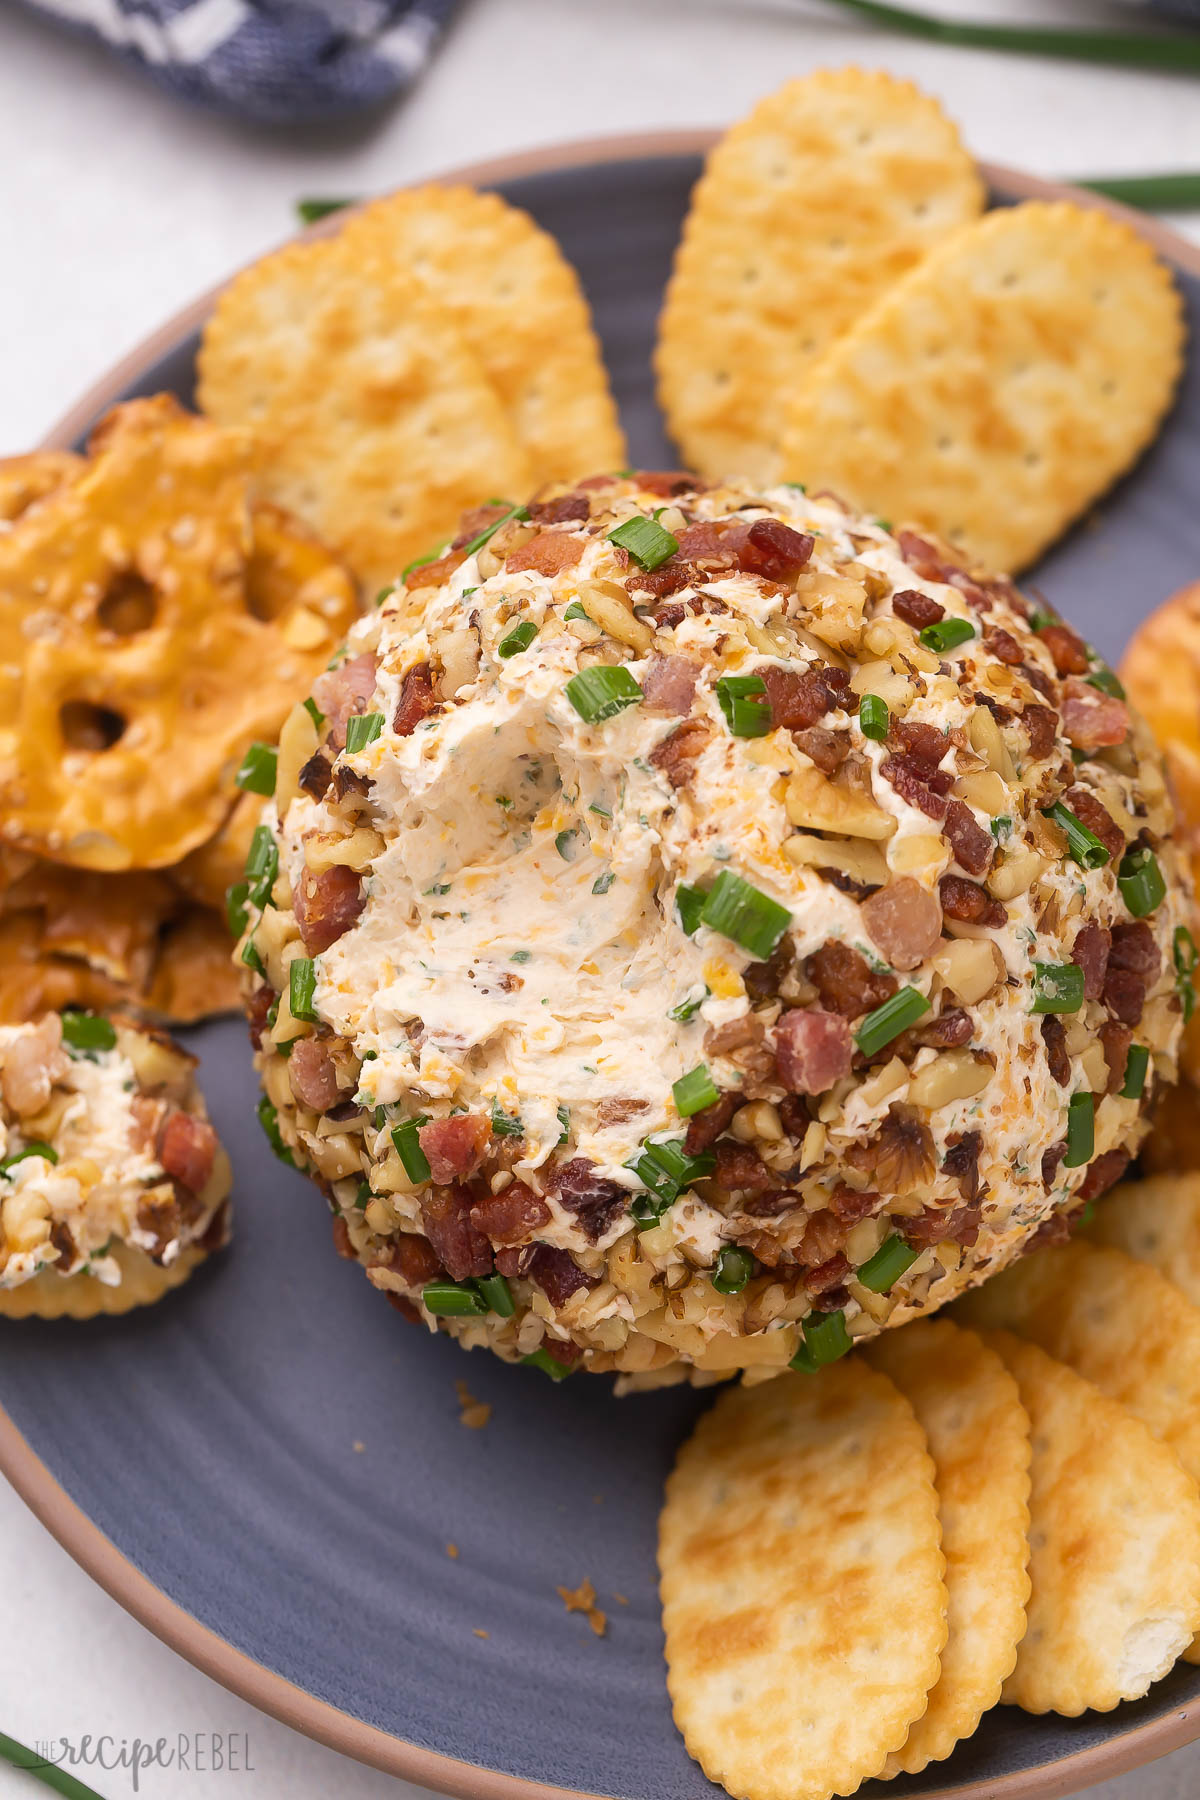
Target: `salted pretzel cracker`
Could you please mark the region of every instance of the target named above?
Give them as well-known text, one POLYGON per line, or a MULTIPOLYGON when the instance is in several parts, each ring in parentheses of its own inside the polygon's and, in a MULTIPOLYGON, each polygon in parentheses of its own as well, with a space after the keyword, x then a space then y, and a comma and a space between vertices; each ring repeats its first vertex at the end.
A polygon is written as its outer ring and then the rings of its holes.
POLYGON ((0 530, 13 523, 31 507, 74 480, 86 466, 83 458, 66 451, 35 451, 28 453, 0 459, 0 530))

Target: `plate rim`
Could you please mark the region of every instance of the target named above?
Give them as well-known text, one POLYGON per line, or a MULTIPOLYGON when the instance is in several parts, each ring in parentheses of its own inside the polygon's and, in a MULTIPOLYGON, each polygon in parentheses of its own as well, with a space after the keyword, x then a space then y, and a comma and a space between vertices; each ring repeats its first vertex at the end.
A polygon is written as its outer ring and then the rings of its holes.
MULTIPOLYGON (((168 1647, 237 1696, 296 1731, 368 1766, 463 1800, 606 1800, 592 1790, 560 1788, 425 1749, 342 1712, 241 1651, 193 1616, 140 1572, 71 1498, 0 1405, 0 1473, 65 1551, 112 1599, 168 1647)), ((1131 1727, 1112 1740, 1046 1763, 944 1789, 937 1800, 1063 1800, 1082 1788, 1146 1765, 1200 1737, 1199 1695, 1170 1709, 1164 1717, 1131 1727)), ((462 165, 420 178, 422 182, 489 185, 591 165, 705 154, 723 132, 715 127, 613 134, 567 141, 462 165)), ((39 447, 67 450, 145 369, 201 325, 235 271, 167 319, 99 377, 55 423, 39 447)), ((1162 223, 1099 194, 993 163, 978 163, 985 182, 1025 199, 1064 200, 1097 208, 1128 224, 1174 264, 1200 279, 1200 247, 1162 223)), ((350 207, 282 240, 315 239, 336 233, 350 207)))

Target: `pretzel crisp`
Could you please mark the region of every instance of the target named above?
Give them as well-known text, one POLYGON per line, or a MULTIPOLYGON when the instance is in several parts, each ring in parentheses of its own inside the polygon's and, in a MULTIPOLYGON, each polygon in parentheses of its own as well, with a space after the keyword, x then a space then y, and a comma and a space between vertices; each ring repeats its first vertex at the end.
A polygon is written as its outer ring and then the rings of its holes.
POLYGON ((83 458, 66 451, 36 451, 7 458, 0 459, 0 528, 13 523, 34 505, 76 478, 86 466, 83 458))
POLYGON ((167 867, 215 833, 230 803, 233 772, 250 741, 272 738, 294 698, 326 663, 357 609, 354 585, 344 568, 277 508, 255 507, 254 445, 250 435, 189 416, 167 395, 119 406, 93 434, 86 469, 27 509, 0 537, 0 829, 5 842, 78 867, 106 871, 167 867))

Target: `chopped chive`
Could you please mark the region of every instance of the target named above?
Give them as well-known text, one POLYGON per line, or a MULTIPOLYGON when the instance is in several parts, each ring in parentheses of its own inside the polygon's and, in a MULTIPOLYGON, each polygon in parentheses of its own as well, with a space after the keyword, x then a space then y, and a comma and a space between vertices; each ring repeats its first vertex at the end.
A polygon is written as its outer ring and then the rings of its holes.
POLYGON ((560 1146, 568 1140, 571 1129, 571 1123, 569 1110, 561 1104, 557 1109, 556 1115, 560 1126, 560 1134, 556 1144, 560 1146))
POLYGON ((791 923, 790 911, 726 868, 720 872, 704 901, 700 917, 704 925, 737 943, 758 961, 769 958, 791 923))
POLYGON ((846 1355, 852 1348, 852 1341, 846 1327, 844 1311, 840 1309, 826 1314, 810 1314, 803 1324, 803 1342, 789 1366, 798 1372, 813 1373, 846 1355))
POLYGON ((295 204, 295 210, 301 223, 309 225, 346 208, 355 203, 351 198, 334 198, 312 197, 299 199, 295 204))
POLYGON ((1069 25, 951 19, 877 0, 836 0, 839 5, 885 28, 945 45, 970 46, 1088 62, 1114 64, 1122 68, 1160 68, 1177 74, 1200 70, 1200 42, 1186 32, 1083 29, 1069 25))
POLYGON ((61 1014, 62 1038, 69 1048, 83 1052, 94 1051, 108 1051, 115 1047, 117 1040, 115 1029, 109 1020, 93 1013, 69 1009, 61 1014))
POLYGON ((609 541, 622 547, 646 570, 653 570, 678 551, 678 540, 658 524, 657 520, 638 515, 624 522, 608 534, 609 541))
MULTIPOLYGON (((684 1150, 683 1139, 644 1143, 635 1157, 629 1159, 625 1165, 638 1175, 650 1195, 660 1202, 660 1212, 696 1181, 711 1175, 715 1169, 715 1156, 707 1152, 692 1156, 684 1150)), ((632 1206, 635 1218, 640 1217, 632 1206)))
POLYGON ((951 616, 925 626, 919 633, 920 642, 927 648, 939 653, 949 651, 975 638, 977 634, 975 626, 965 618, 951 616))
POLYGON ((1197 998, 1194 980, 1198 957, 1197 947, 1190 931, 1185 925, 1175 928, 1173 939, 1173 958, 1176 975, 1176 990, 1180 1003, 1184 1025, 1189 1023, 1196 1009, 1197 998))
POLYGON ((656 1224, 671 1203, 670 1199, 647 1192, 643 1192, 634 1196, 629 1203, 630 1215, 640 1229, 648 1229, 656 1224))
POLYGON ((588 809, 590 812, 605 819, 611 820, 612 816, 611 809, 605 807, 597 803, 590 803, 588 809))
POLYGON ((1050 608, 1035 606, 1028 612, 1028 622, 1032 631, 1039 633, 1045 630, 1048 626, 1061 623, 1059 615, 1050 608))
POLYGON ((521 1358, 523 1364, 538 1368, 556 1382, 566 1379, 574 1372, 573 1366, 562 1363, 543 1348, 539 1348, 533 1352, 525 1355, 521 1358))
POLYGON ((1013 818, 1009 815, 1000 815, 990 820, 990 827, 991 835, 998 841, 1011 833, 1013 826, 1013 818))
POLYGON ((890 726, 890 715, 887 703, 879 695, 867 694, 861 697, 858 716, 860 728, 864 735, 871 739, 881 741, 886 739, 890 726))
POLYGON ((772 711, 765 684, 759 676, 726 676, 716 681, 716 693, 721 710, 732 735, 741 738, 755 738, 767 734, 772 728, 772 711))
POLYGON ((425 1118, 412 1117, 404 1120, 392 1128, 390 1135, 403 1167, 410 1181, 419 1184, 429 1181, 431 1177, 431 1167, 419 1143, 419 1129, 425 1118))
POLYGON ((277 750, 259 741, 249 746, 235 776, 235 785, 245 791, 268 797, 274 793, 276 778, 277 750))
POLYGON ((517 949, 510 954, 509 961, 524 965, 532 960, 532 952, 526 949, 517 949))
POLYGON ((615 880, 615 872, 609 869, 596 878, 592 885, 591 890, 593 895, 602 896, 608 893, 615 880))
POLYGON ((532 620, 525 620, 514 627, 498 644, 498 655, 503 659, 508 659, 527 649, 538 635, 538 627, 532 620))
POLYGON ((59 1159, 57 1151, 45 1141, 35 1140, 0 1161, 0 1175, 6 1175, 14 1166, 27 1159, 40 1158, 53 1165, 57 1163, 59 1159))
POLYGON ((278 849, 274 838, 268 826, 259 824, 253 833, 244 871, 248 886, 248 898, 251 903, 261 908, 266 904, 278 874, 278 849))
POLYGON ((524 1134, 524 1127, 520 1117, 507 1114, 493 1100, 491 1112, 491 1122, 493 1133, 500 1137, 521 1138, 524 1134))
POLYGON ((634 678, 623 665, 596 664, 580 671, 566 683, 565 693, 576 711, 588 724, 597 724, 640 702, 644 693, 634 678))
POLYGON ((873 1055, 919 1019, 930 1009, 930 1002, 916 989, 908 985, 868 1014, 854 1036, 860 1052, 869 1057, 873 1055))
POLYGON ((1143 918, 1154 912, 1166 895, 1166 884, 1159 863, 1151 850, 1145 847, 1127 852, 1118 867, 1118 886, 1130 913, 1136 918, 1143 918))
POLYGON ((720 1293, 730 1295, 739 1293, 746 1285, 756 1267, 754 1257, 741 1246, 725 1245, 720 1251, 714 1272, 711 1277, 712 1286, 720 1293))
POLYGON ((466 545, 461 548, 464 560, 468 559, 488 543, 493 536, 506 524, 513 520, 527 520, 529 516, 528 508, 522 504, 517 504, 508 509, 505 514, 487 527, 466 545))
POLYGON ((1087 1164, 1094 1154, 1095 1126, 1095 1107, 1093 1094, 1089 1092, 1081 1092, 1071 1096, 1068 1107, 1067 1136, 1067 1150, 1063 1160, 1063 1167, 1074 1168, 1087 1164))
POLYGON ((681 1117, 689 1117, 720 1100, 720 1091, 716 1086, 707 1067, 701 1064, 687 1073, 673 1084, 672 1091, 677 1111, 681 1117))
POLYGON ((384 722, 382 713, 352 714, 346 722, 346 751, 350 754, 361 752, 380 735, 384 722))
POLYGON ((856 1273, 855 1278, 859 1284, 876 1293, 886 1293, 917 1259, 919 1252, 913 1248, 898 1234, 892 1234, 856 1273))
POLYGON ((257 1117, 272 1150, 276 1157, 288 1166, 295 1167, 293 1155, 283 1141, 279 1128, 277 1110, 267 1097, 263 1096, 260 1100, 256 1109, 257 1117))
POLYGON ((688 1023, 695 1017, 704 1001, 709 995, 711 990, 705 985, 704 994, 679 1003, 668 1011, 668 1017, 679 1023, 688 1023))
POLYGON ((406 583, 409 575, 419 569, 439 560, 448 548, 449 540, 443 540, 437 546, 415 558, 401 570, 400 580, 406 583))
POLYGON ((557 834, 554 841, 557 853, 564 860, 568 862, 574 861, 576 851, 578 847, 578 832, 573 829, 565 829, 557 834))
POLYGON ((253 936, 244 945, 241 955, 242 964, 248 967, 265 980, 267 975, 266 969, 259 954, 253 936))
POLYGON ((1110 854, 1103 842, 1087 827, 1074 814, 1061 800, 1042 812, 1044 816, 1059 826, 1066 836, 1068 853, 1077 864, 1088 869, 1097 869, 1110 861, 1110 854))
POLYGON ((314 699, 310 696, 303 701, 304 708, 308 713, 318 733, 325 722, 326 715, 317 707, 314 699))
POLYGON ((506 1278, 499 1274, 479 1278, 475 1284, 489 1311, 501 1317, 511 1317, 515 1312, 515 1305, 506 1278))
POLYGON ((318 1018, 314 1008, 314 1000, 316 977, 315 964, 312 959, 300 957, 293 960, 289 966, 289 1009, 296 1019, 313 1022, 318 1018))
POLYGON ((1102 692, 1120 700, 1126 700, 1126 690, 1115 672, 1106 666, 1101 666, 1086 677, 1087 683, 1102 692))
POLYGON ((450 1281, 428 1282, 421 1291, 421 1301, 426 1310, 436 1316, 482 1316, 488 1309, 486 1302, 474 1287, 450 1281))
POLYGON ((248 891, 248 884, 243 881, 231 885, 226 891, 225 914, 229 933, 235 940, 240 938, 246 926, 248 915, 247 903, 248 891))
POLYGON ((564 622, 575 620, 582 620, 592 624, 593 622, 579 601, 575 600, 568 605, 563 615, 564 622))
POLYGON ((1124 1082, 1120 1090, 1121 1097, 1134 1100, 1141 1098, 1144 1092, 1150 1057, 1150 1050, 1145 1045, 1133 1044, 1129 1049, 1127 1058, 1124 1082))
POLYGON ((1084 1001, 1084 970, 1074 963, 1060 964, 1034 962, 1033 998, 1032 1011, 1036 1014, 1054 1014, 1078 1012, 1084 1001))
POLYGON ((387 600, 393 596, 396 591, 396 584, 392 583, 380 589, 375 596, 373 604, 375 609, 381 608, 387 600))
POLYGON ((693 885, 681 883, 676 889, 675 898, 675 905, 680 924, 686 935, 693 936, 701 921, 701 916, 707 896, 705 891, 693 885))
POLYGON ((364 1180, 359 1183, 353 1204, 355 1210, 364 1212, 373 1196, 369 1182, 364 1180))

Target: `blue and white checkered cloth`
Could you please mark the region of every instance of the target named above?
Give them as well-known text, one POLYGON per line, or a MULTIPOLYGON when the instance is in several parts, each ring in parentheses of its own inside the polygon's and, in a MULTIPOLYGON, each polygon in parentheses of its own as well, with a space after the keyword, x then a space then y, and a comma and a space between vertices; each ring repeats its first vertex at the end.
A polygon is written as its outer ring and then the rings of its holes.
POLYGON ((172 92, 243 118, 278 124, 308 123, 348 116, 388 101, 413 83, 425 67, 458 0, 26 0, 31 7, 106 42, 172 92))

